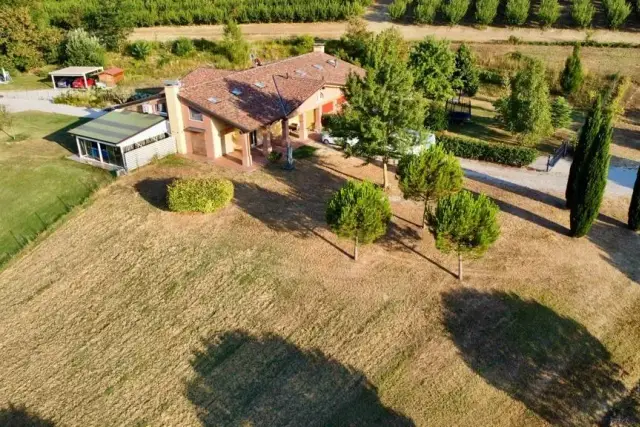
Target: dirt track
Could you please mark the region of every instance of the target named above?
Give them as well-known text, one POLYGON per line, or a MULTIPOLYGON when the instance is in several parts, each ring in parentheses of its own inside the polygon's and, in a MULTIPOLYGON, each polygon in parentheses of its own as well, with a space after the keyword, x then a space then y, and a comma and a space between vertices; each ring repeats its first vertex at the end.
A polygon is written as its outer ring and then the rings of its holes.
MULTIPOLYGON (((397 27, 407 40, 417 40, 429 35, 454 41, 488 42, 508 40, 510 36, 515 36, 524 41, 544 41, 548 42, 569 41, 584 41, 588 35, 591 40, 602 42, 613 42, 640 43, 640 34, 633 32, 612 31, 606 30, 587 31, 570 29, 552 29, 546 30, 527 28, 511 28, 489 27, 482 29, 464 26, 421 26, 396 24, 389 22, 381 22, 379 14, 365 16, 371 30, 378 32, 391 27, 397 27)), ((347 23, 343 22, 328 22, 324 23, 291 23, 247 24, 241 25, 243 32, 248 39, 256 40, 305 34, 309 34, 319 38, 338 38, 345 31, 347 23)), ((202 25, 200 26, 166 26, 143 28, 136 29, 130 38, 134 40, 141 39, 163 41, 174 39, 180 37, 216 39, 222 37, 222 25, 202 25)))

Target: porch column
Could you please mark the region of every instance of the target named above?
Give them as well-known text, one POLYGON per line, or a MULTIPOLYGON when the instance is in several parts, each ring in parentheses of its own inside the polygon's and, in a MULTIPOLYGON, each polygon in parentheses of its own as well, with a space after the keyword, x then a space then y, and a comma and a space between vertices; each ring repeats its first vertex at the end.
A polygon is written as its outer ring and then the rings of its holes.
POLYGON ((282 118, 282 141, 285 146, 288 146, 290 142, 289 139, 289 122, 288 118, 284 118, 283 120, 282 118))
POLYGON ((300 127, 299 135, 300 139, 304 140, 308 139, 308 132, 306 120, 306 115, 307 114, 303 113, 299 115, 299 129, 300 127))
POLYGON ((272 136, 270 128, 267 127, 262 130, 262 137, 263 139, 262 148, 264 156, 267 157, 268 155, 272 150, 271 144, 271 140, 272 136))
POLYGON ((319 107, 314 110, 315 117, 314 130, 319 133, 322 129, 322 124, 321 120, 322 114, 321 110, 322 111, 321 107, 319 107))
POLYGON ((75 138, 78 150, 78 157, 80 158, 84 157, 83 156, 81 148, 79 141, 79 138, 76 136, 75 138))
POLYGON ((97 147, 100 161, 101 163, 105 163, 104 162, 102 154, 101 144, 99 142, 95 142, 97 143, 97 147))
POLYGON ((252 165, 251 147, 248 133, 241 133, 239 136, 241 148, 242 156, 242 165, 245 167, 251 167, 252 165))
POLYGON ((55 78, 52 74, 51 76, 53 87, 54 89, 58 89, 57 88, 55 81, 55 78))
POLYGON ((86 74, 83 74, 84 88, 87 89, 88 89, 88 84, 86 74))

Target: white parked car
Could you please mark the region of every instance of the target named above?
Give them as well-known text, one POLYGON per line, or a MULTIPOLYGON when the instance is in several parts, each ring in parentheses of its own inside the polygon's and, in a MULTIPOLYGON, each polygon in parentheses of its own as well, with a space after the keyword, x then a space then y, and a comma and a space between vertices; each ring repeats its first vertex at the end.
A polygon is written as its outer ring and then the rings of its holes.
MULTIPOLYGON (((343 138, 332 136, 328 131, 324 131, 321 133, 322 143, 323 143, 327 145, 342 146, 343 146, 342 139, 343 138)), ((347 144, 351 146, 355 145, 358 141, 358 139, 356 138, 351 138, 346 141, 347 144)))

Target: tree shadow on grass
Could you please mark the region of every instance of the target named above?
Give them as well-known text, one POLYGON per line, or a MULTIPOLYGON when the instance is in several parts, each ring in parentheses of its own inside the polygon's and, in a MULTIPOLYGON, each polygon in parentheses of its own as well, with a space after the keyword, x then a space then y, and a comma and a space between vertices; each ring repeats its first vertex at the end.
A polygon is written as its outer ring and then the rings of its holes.
POLYGON ((606 255, 601 255, 602 259, 610 264, 623 273, 630 279, 637 283, 640 283, 640 262, 637 255, 640 254, 640 236, 625 226, 621 227, 598 221, 594 223, 587 237, 591 241, 604 251, 606 255))
POLYGON ((483 292, 466 288, 443 293, 443 322, 450 338, 458 349, 460 355, 466 364, 490 384, 525 404, 529 409, 551 424, 567 427, 593 425, 605 416, 608 406, 625 396, 625 388, 619 378, 622 372, 620 367, 611 361, 611 354, 585 327, 572 319, 561 315, 534 300, 521 299, 517 294, 495 291, 483 292))
POLYGON ((168 210, 167 199, 167 188, 177 178, 170 178, 154 179, 148 178, 136 183, 134 187, 143 199, 156 208, 163 210, 168 210))
POLYGON ((25 406, 16 406, 10 403, 9 402, 8 408, 0 408, 0 426, 15 427, 54 427, 56 423, 42 418, 25 408, 25 406))
POLYGON ((276 334, 253 335, 240 329, 213 336, 203 342, 204 350, 195 352, 191 363, 196 375, 186 386, 186 395, 196 408, 198 416, 204 426, 252 426, 256 427, 299 426, 388 426, 407 427, 415 425, 409 418, 385 406, 379 399, 376 388, 367 379, 363 373, 344 365, 317 349, 304 350, 276 334))

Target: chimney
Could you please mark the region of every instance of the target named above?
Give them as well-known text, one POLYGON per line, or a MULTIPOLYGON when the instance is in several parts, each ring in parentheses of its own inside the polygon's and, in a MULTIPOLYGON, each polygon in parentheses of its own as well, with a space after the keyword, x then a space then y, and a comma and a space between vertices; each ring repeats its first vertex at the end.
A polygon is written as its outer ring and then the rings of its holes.
POLYGON ((175 139, 177 152, 182 154, 186 153, 186 138, 184 132, 184 122, 183 118, 182 105, 178 97, 181 85, 179 80, 172 81, 164 81, 165 86, 164 90, 170 129, 172 135, 175 139))
POLYGON ((315 43, 313 47, 313 52, 320 52, 324 53, 325 51, 325 44, 323 43, 315 43))

